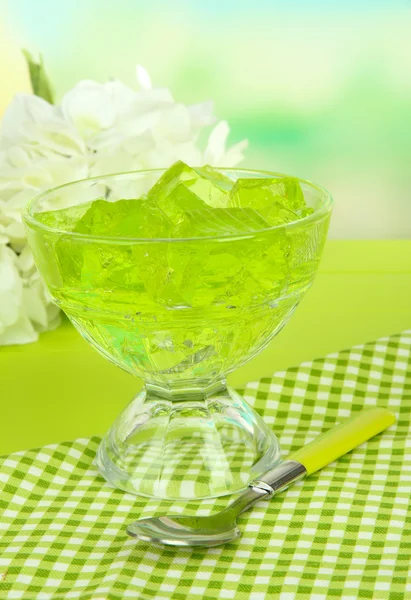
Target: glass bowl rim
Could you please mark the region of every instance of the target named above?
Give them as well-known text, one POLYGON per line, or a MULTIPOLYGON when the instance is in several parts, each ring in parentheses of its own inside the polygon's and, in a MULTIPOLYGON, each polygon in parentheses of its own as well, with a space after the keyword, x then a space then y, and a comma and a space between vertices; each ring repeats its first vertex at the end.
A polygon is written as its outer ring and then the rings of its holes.
MULTIPOLYGON (((100 175, 72 181, 43 191, 30 200, 23 212, 23 219, 25 223, 33 228, 42 230, 48 233, 64 235, 80 240, 89 240, 114 244, 153 243, 169 243, 214 240, 222 240, 252 238, 271 231, 300 228, 306 225, 320 220, 331 212, 334 202, 332 196, 324 187, 309 180, 273 171, 231 167, 213 167, 216 171, 243 173, 253 173, 272 177, 297 179, 299 183, 305 184, 320 193, 324 200, 322 204, 312 214, 297 220, 287 223, 247 232, 222 234, 181 238, 150 238, 97 235, 66 231, 62 229, 51 227, 38 221, 32 213, 34 205, 50 194, 62 189, 88 182, 96 181, 112 177, 126 177, 131 175, 144 174, 164 173, 168 168, 146 169, 112 173, 104 175, 100 175)), ((195 169, 202 167, 191 167, 195 169)))

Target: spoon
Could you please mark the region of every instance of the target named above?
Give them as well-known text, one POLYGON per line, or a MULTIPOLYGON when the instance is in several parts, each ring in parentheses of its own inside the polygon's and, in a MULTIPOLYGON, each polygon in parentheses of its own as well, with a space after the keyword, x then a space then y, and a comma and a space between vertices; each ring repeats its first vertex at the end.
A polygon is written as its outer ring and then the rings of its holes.
POLYGON ((259 480, 251 481, 247 489, 221 512, 208 516, 184 516, 176 515, 145 518, 135 521, 128 526, 127 532, 130 536, 146 542, 175 546, 200 546, 211 547, 230 542, 242 535, 236 524, 237 517, 261 499, 269 499, 275 494, 285 489, 292 483, 319 470, 379 433, 395 422, 395 415, 384 408, 374 408, 361 411, 348 420, 332 428, 304 447, 291 454, 287 459, 277 464, 259 480))

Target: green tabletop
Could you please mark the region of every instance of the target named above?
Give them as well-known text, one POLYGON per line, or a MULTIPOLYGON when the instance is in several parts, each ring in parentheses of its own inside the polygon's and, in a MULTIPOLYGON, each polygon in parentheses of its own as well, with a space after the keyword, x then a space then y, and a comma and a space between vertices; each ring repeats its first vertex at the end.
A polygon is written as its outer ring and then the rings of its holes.
MULTIPOLYGON (((230 376, 231 383, 238 386, 304 361, 411 328, 411 240, 385 241, 328 241, 316 282, 287 326, 266 350, 253 360, 230 376)), ((96 353, 80 336, 66 320, 59 329, 42 335, 39 342, 31 345, 0 348, 2 414, 0 421, 0 454, 61 441, 103 433, 141 385, 140 381, 110 364, 96 353)))

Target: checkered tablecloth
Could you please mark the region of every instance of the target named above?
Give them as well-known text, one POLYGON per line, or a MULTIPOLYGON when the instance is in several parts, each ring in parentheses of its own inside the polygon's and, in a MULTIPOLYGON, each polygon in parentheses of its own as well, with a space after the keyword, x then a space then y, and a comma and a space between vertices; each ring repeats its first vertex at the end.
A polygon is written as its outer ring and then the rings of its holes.
POLYGON ((411 437, 410 425, 411 391, 411 331, 326 357, 248 384, 242 393, 279 435, 284 453, 301 445, 359 409, 377 405, 391 408, 399 417, 396 425, 345 457, 268 502, 262 502, 239 518, 243 536, 232 544, 212 549, 177 549, 156 547, 127 538, 125 524, 140 517, 169 512, 205 515, 223 508, 229 499, 182 504, 138 498, 110 488, 97 473, 92 461, 100 438, 85 439, 13 454, 0 460, 0 598, 32 600, 61 599, 101 600, 134 599, 210 600, 221 599, 250 600, 360 598, 399 600, 411 598, 411 437))

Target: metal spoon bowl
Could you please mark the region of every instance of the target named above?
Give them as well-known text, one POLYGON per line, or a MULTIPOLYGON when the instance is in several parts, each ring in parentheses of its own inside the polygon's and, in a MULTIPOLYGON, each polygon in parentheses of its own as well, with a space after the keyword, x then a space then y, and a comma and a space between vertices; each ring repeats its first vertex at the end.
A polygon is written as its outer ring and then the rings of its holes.
POLYGON ((127 531, 130 536, 138 538, 140 540, 157 544, 179 546, 202 546, 211 547, 230 542, 239 537, 241 534, 239 529, 234 522, 228 519, 224 520, 223 513, 220 513, 215 520, 211 517, 167 516, 143 519, 130 524, 127 531))
POLYGON ((207 516, 185 516, 175 515, 147 518, 141 519, 130 524, 127 529, 129 535, 143 541, 159 544, 177 546, 203 546, 210 547, 231 542, 242 535, 236 524, 236 520, 239 515, 261 499, 271 497, 275 492, 285 488, 293 481, 303 476, 306 472, 305 468, 299 463, 294 461, 285 461, 266 474, 265 479, 271 481, 272 485, 259 481, 251 482, 248 489, 226 508, 221 512, 207 516))

